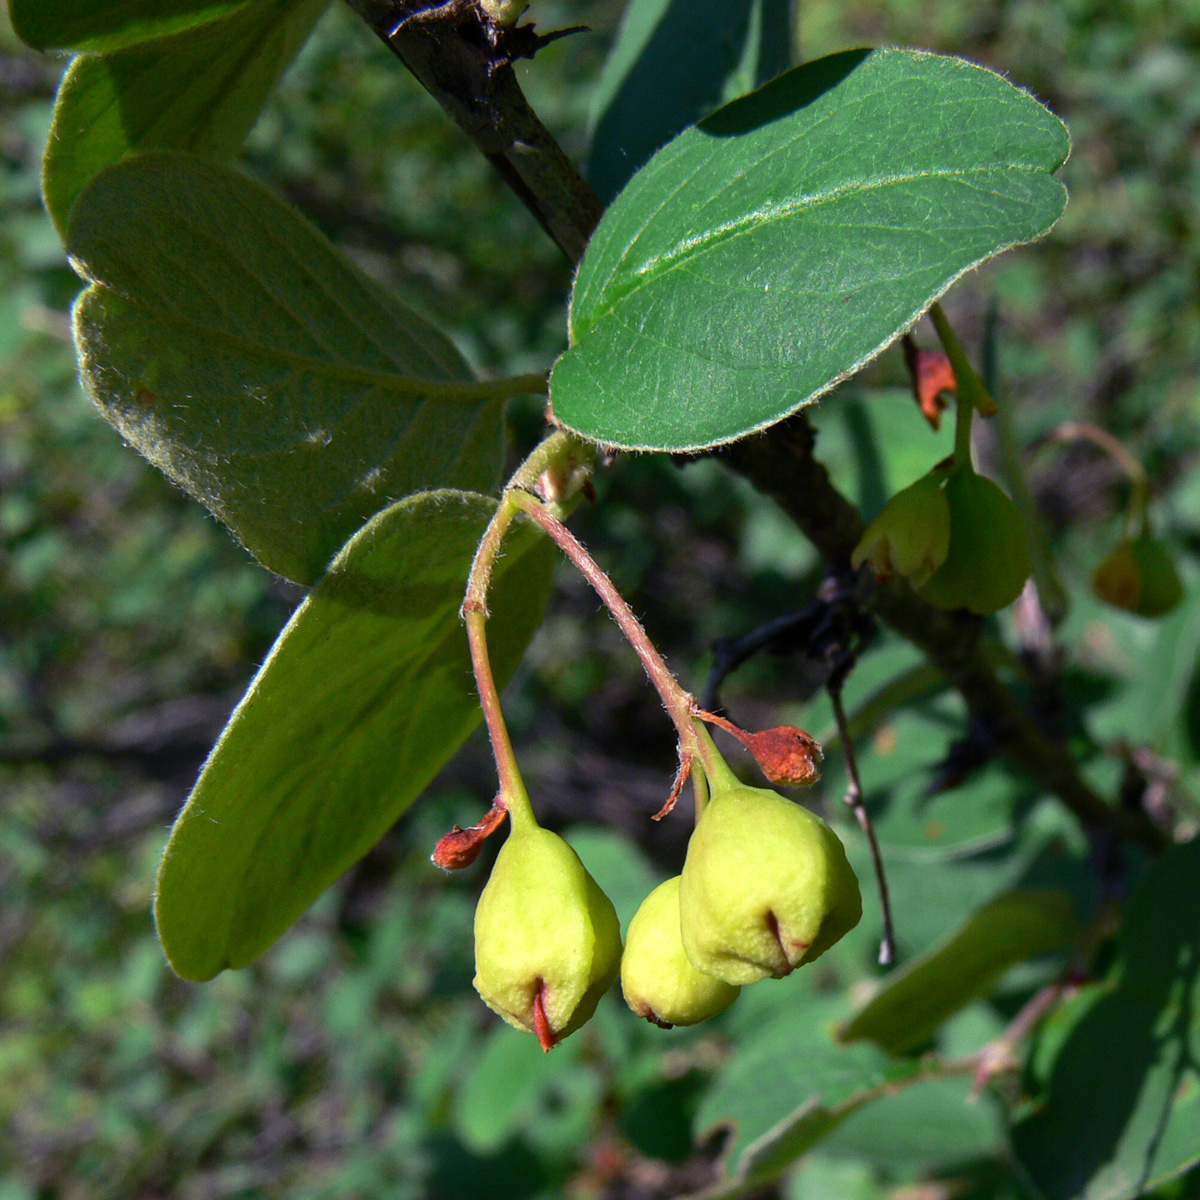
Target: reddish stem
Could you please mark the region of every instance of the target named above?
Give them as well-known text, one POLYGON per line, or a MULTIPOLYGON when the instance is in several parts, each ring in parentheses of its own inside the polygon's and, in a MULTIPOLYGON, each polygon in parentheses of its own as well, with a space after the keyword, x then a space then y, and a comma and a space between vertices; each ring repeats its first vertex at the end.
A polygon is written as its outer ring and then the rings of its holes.
POLYGON ((696 708, 695 699, 683 689, 649 638, 640 622, 607 575, 570 531, 533 494, 515 489, 508 496, 509 501, 536 522, 556 543, 598 594, 638 656, 678 732, 682 757, 698 756, 706 769, 717 769, 715 761, 710 764, 711 751, 703 738, 699 739, 692 721, 696 708))

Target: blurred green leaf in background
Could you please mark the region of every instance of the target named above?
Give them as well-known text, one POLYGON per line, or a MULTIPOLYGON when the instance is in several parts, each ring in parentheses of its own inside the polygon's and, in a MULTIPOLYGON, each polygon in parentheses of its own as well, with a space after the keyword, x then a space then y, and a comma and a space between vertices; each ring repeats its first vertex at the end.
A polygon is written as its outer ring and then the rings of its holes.
MULTIPOLYGON (((427 860, 440 834, 479 819, 494 783, 487 746, 475 736, 387 835, 254 965, 193 986, 167 968, 150 919, 155 863, 214 739, 304 594, 261 568, 207 513, 136 456, 96 414, 76 380, 68 315, 80 289, 39 196, 40 159, 63 69, 74 81, 57 119, 95 123, 88 160, 57 162, 57 221, 95 169, 153 145, 230 157, 250 123, 238 168, 297 206, 362 276, 450 335, 454 362, 483 380, 543 369, 565 349, 569 268, 487 166, 347 8, 329 8, 266 102, 259 97, 321 6, 275 6, 298 23, 263 26, 270 3, 83 6, 23 0, 11 12, 31 40, 100 57, 40 57, 0 30, 0 1092, 0 1195, 3 1199, 254 1198, 670 1197, 726 1191, 749 1177, 783 1200, 931 1196, 997 1200, 1196 1195, 1195 842, 1130 875, 1133 899, 1103 978, 1082 989, 1039 1033, 1027 1070, 969 1103, 967 1077, 928 1078, 929 1063, 959 1060, 994 1038, 1061 966, 1062 951, 1005 968, 902 1056, 832 1036, 880 987, 877 915, 804 974, 752 989, 716 1021, 693 1030, 657 1031, 607 996, 593 1023, 549 1056, 484 1013, 471 990, 471 913, 488 861, 447 880, 427 860), (222 32, 243 24, 263 55, 241 60, 222 32), (1071 1123, 1052 1100, 1083 1096, 1087 1120, 1071 1123), (217 108, 201 47, 230 84, 217 108), (147 121, 118 118, 124 96, 147 121), (860 1105, 872 1088, 909 1085, 860 1105)), ((841 0, 801 5, 791 33, 802 61, 870 44, 920 47, 977 61, 1029 90, 1072 129, 1073 151, 1060 173, 1073 201, 1045 240, 974 271, 946 301, 970 346, 979 346, 988 304, 999 305, 999 361, 1022 443, 1031 446, 1067 417, 1103 423, 1149 466, 1162 533, 1180 560, 1186 600, 1159 625, 1103 608, 1086 594, 1087 577, 1118 537, 1124 482, 1086 446, 1038 450, 1030 469, 1071 596, 1058 721, 1095 785, 1116 792, 1131 744, 1153 752, 1162 801, 1200 828, 1200 587, 1200 333, 1197 6, 1177 0, 841 0)), ((1001 896, 1054 889, 1083 912, 1097 900, 1091 847, 1054 804, 996 762, 959 783, 947 765, 970 732, 961 705, 903 644, 883 635, 850 678, 846 694, 896 904, 901 968, 916 971, 1001 896)), ((569 836, 626 921, 641 895, 681 864, 689 812, 652 824, 675 765, 669 728, 634 659, 580 581, 562 572, 547 618, 504 700, 539 815, 569 836)), ((624 458, 598 479, 601 503, 573 519, 690 688, 702 686, 713 638, 740 635, 805 602, 819 578, 814 553, 775 507, 710 461, 624 458)), ((735 36, 695 40, 724 81, 664 107, 627 86, 629 60, 663 61, 654 30, 687 30, 687 5, 629 5, 600 0, 536 0, 539 31, 583 22, 593 31, 551 44, 519 72, 534 105, 575 160, 585 162, 610 191, 683 126, 774 72, 775 5, 730 7, 735 36)), ((812 411, 823 462, 868 515, 949 449, 913 407, 900 354, 891 350, 812 411)), ((755 658, 726 681, 720 698, 743 725, 795 721, 824 738, 833 730, 827 704, 799 700, 807 662, 799 652, 755 658)), ((541 402, 516 399, 504 425, 512 459, 537 436, 541 402)), ((836 815, 845 781, 831 744, 826 781, 811 800, 836 815)), ((868 870, 862 841, 842 825, 859 874, 868 870)))

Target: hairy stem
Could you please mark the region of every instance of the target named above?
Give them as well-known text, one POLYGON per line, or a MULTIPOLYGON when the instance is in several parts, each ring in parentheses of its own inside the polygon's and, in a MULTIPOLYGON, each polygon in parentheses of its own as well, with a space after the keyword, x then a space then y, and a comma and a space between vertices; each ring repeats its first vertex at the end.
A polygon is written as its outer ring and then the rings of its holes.
POLYGON ((695 699, 683 689, 650 639, 637 617, 607 575, 570 531, 535 496, 514 490, 510 501, 532 519, 551 537, 598 594, 638 656, 678 732, 682 754, 699 756, 710 778, 724 766, 709 738, 699 736, 693 718, 696 707, 695 699))
POLYGON ((975 407, 971 399, 960 393, 956 398, 956 424, 953 456, 956 464, 969 470, 973 469, 971 450, 971 430, 975 407))
POLYGON ((476 610, 465 613, 465 619, 474 673, 500 783, 500 800, 508 809, 514 830, 532 825, 535 821, 529 799, 521 777, 502 712, 489 658, 485 629, 487 617, 483 612, 476 610))
POLYGON ((508 808, 514 829, 534 823, 531 805, 521 777, 503 715, 491 665, 486 636, 487 595, 494 564, 505 535, 519 509, 513 498, 526 494, 519 489, 533 486, 550 471, 570 477, 576 467, 589 463, 594 455, 593 449, 567 433, 557 432, 540 443, 513 475, 477 548, 468 579, 461 614, 466 625, 473 670, 500 783, 500 799, 508 808))
POLYGON ((998 408, 982 380, 972 365, 939 303, 935 302, 931 307, 929 314, 954 371, 956 382, 956 395, 960 401, 967 399, 985 417, 994 415, 998 408))

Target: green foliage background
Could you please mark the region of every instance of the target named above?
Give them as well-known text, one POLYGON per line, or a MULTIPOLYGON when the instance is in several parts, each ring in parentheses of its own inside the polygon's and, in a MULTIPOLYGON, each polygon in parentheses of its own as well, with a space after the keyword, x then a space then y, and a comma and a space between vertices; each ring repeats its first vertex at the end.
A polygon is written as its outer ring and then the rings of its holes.
MULTIPOLYGON (((454 822, 473 823, 491 793, 487 748, 476 738, 403 822, 258 964, 197 987, 166 969, 148 917, 152 874, 170 823, 211 741, 302 592, 267 575, 208 516, 141 461, 91 412, 77 385, 66 314, 78 285, 38 199, 38 163, 61 61, 32 56, 5 30, 0 45, 0 932, 0 1200, 81 1197, 672 1196, 704 1185, 712 1168, 691 1137, 735 1108, 749 1134, 804 1097, 805 1077, 777 1065, 803 1062, 814 1030, 845 1014, 837 997, 870 977, 871 922, 817 973, 754 989, 714 1025, 663 1035, 606 999, 594 1024, 549 1056, 490 1019, 470 989, 470 919, 483 868, 446 880, 427 863, 432 842, 454 822)), ((1026 441, 1081 415, 1111 427, 1153 470, 1161 530, 1181 557, 1189 600, 1160 626, 1114 615, 1086 597, 1086 576, 1116 538, 1122 483, 1087 449, 1042 453, 1033 472, 1073 597, 1068 725, 1096 783, 1114 788, 1120 765, 1104 748, 1120 737, 1146 745, 1177 768, 1170 799, 1198 817, 1200 604, 1195 557, 1200 551, 1198 217, 1200 88, 1195 0, 813 2, 799 14, 800 57, 885 42, 959 53, 1007 73, 1067 120, 1076 146, 1063 174, 1073 200, 1049 240, 988 265, 952 294, 951 310, 976 344, 989 300, 999 303, 1003 376, 1026 441)), ((539 370, 562 348, 568 272, 558 254, 477 154, 347 10, 329 11, 252 134, 244 161, 419 312, 451 331, 468 361, 487 372, 539 370)), ((640 670, 579 580, 563 572, 550 616, 506 701, 537 806, 556 827, 601 821, 573 839, 626 920, 652 880, 680 863, 687 817, 650 825, 671 774, 673 742, 640 670)), ((689 685, 702 683, 711 638, 739 633, 804 601, 816 576, 813 553, 773 507, 709 462, 624 459, 601 478, 601 505, 575 522, 689 685)), ((997 765, 951 793, 924 799, 928 772, 963 725, 952 698, 927 691, 918 704, 869 723, 864 765, 895 887, 903 961, 934 944, 1005 886, 1030 878, 1084 891, 1083 849, 1068 822, 997 765)), ((777 1187, 788 1197, 876 1198, 914 1181, 955 1180, 956 1196, 1020 1196, 990 1100, 964 1106, 965 1082, 914 1087, 855 1116, 777 1187)), ((900 354, 891 351, 816 413, 822 459, 869 514, 941 453, 907 398, 900 354)), ((586 22, 594 31, 553 45, 520 71, 531 100, 576 159, 586 155, 589 90, 614 34, 619 5, 536 3, 539 28, 586 22)), ((785 657, 755 661, 729 680, 722 697, 746 726, 793 719, 823 737, 829 714, 795 702, 803 664, 785 657)), ((997 1031, 1045 974, 1026 966, 1004 976, 996 995, 963 1011, 940 1036, 944 1053, 967 1052, 997 1031)), ((912 652, 884 640, 853 677, 855 704, 915 662, 912 652)), ((530 403, 511 412, 514 452, 537 434, 539 411, 530 403)), ((1162 1195, 1192 1195, 1200 1180, 1164 1184, 1162 1195)), ((840 780, 831 770, 824 797, 835 808, 840 780)))

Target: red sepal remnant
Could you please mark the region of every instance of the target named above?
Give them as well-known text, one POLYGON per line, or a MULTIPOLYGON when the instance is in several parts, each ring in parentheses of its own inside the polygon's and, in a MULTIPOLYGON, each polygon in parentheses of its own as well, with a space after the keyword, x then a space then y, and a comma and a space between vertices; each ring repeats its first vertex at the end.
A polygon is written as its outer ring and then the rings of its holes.
POLYGON ((477 825, 464 829, 455 824, 450 831, 439 840, 431 857, 434 863, 445 870, 453 870, 465 868, 475 861, 482 847, 483 841, 500 826, 507 814, 507 808, 498 800, 477 825))
POLYGON ((741 742, 752 754, 766 778, 773 784, 779 786, 805 786, 815 783, 819 778, 823 751, 819 742, 797 727, 781 726, 755 733, 747 732, 726 719, 698 709, 696 715, 703 720, 724 730, 741 742))
POLYGON ((545 983, 539 979, 538 988, 533 999, 533 1012, 536 1035, 544 1053, 548 1053, 558 1042, 558 1038, 550 1025, 544 1006, 545 983))
POLYGON ((688 755, 681 755, 680 765, 672 785, 671 792, 659 811, 654 814, 651 819, 655 821, 659 821, 668 815, 673 809, 691 772, 692 766, 692 757, 688 755))
POLYGON ((957 383, 953 368, 947 355, 940 351, 929 351, 918 348, 911 338, 906 337, 903 342, 906 361, 911 375, 914 397, 923 414, 935 431, 939 430, 941 415, 948 402, 944 394, 956 392, 957 383))
POLYGON ((755 733, 746 734, 742 741, 756 759, 765 777, 773 784, 787 786, 806 786, 816 782, 819 777, 823 752, 819 743, 803 730, 789 726, 782 726, 755 733))

